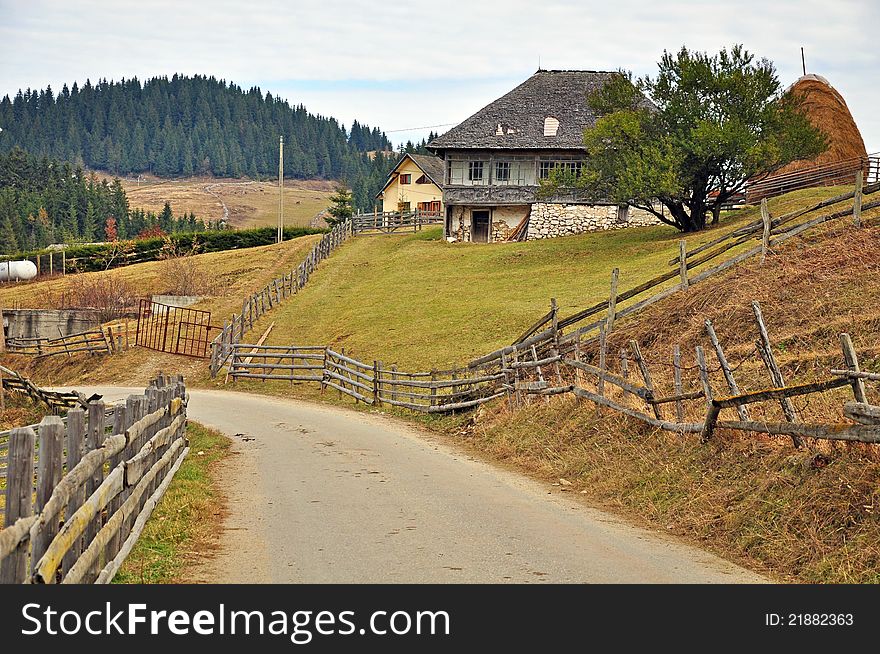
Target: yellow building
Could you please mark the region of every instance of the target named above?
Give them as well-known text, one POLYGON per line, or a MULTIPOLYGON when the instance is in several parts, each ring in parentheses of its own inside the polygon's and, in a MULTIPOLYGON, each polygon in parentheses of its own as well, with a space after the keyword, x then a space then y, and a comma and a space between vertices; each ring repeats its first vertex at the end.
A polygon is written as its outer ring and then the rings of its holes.
POLYGON ((430 155, 405 154, 392 171, 382 190, 377 194, 377 198, 382 204, 382 212, 408 212, 413 211, 442 213, 443 209, 442 187, 444 175, 443 163, 441 159, 430 155))

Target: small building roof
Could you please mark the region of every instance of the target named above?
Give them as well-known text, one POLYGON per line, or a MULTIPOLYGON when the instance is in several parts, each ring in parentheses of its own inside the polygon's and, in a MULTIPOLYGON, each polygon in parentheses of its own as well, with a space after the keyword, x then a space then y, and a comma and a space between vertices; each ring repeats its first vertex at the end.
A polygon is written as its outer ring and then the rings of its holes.
POLYGON ((524 82, 444 134, 431 141, 427 146, 434 151, 453 149, 584 149, 583 136, 584 130, 595 125, 598 115, 588 106, 587 97, 600 88, 613 76, 621 74, 612 71, 561 70, 539 70, 524 82), (554 131, 555 121, 545 122, 549 117, 558 121, 558 129, 554 131))
POLYGON ((444 170, 444 162, 439 158, 432 155, 426 155, 405 153, 395 165, 379 193, 377 193, 377 197, 383 193, 395 177, 395 174, 406 159, 412 160, 415 164, 439 189, 443 190, 444 170))

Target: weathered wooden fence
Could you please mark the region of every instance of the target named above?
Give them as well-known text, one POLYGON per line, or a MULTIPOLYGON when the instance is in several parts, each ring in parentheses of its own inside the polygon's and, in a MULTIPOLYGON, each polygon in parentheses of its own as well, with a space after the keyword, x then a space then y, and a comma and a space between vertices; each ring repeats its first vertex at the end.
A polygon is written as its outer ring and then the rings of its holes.
POLYGON ((298 266, 289 273, 275 279, 258 292, 250 296, 243 301, 241 313, 232 315, 231 319, 225 323, 219 334, 211 341, 210 372, 212 377, 216 375, 220 368, 231 356, 235 345, 242 341, 245 334, 252 330, 254 323, 269 310, 302 289, 317 266, 352 235, 352 223, 348 221, 337 225, 329 232, 325 234, 298 266))
POLYGON ((72 408, 65 418, 47 415, 39 425, 14 429, 6 436, 5 504, 3 514, 4 529, 0 532, 0 583, 109 583, 130 551, 188 451, 186 432, 186 394, 182 379, 159 376, 142 395, 134 395, 109 411, 102 401, 90 402, 88 409, 72 408))
POLYGON ((27 396, 36 401, 44 403, 51 410, 60 410, 80 405, 86 406, 86 402, 83 396, 73 391, 55 391, 42 388, 37 386, 27 378, 15 371, 0 365, 0 393, 7 390, 27 396))
POLYGON ((416 210, 407 212, 384 212, 360 213, 353 216, 351 220, 353 234, 367 235, 376 234, 389 234, 404 231, 419 232, 424 225, 441 224, 445 221, 444 213, 437 211, 428 211, 416 210))
MULTIPOLYGON (((686 241, 680 241, 680 255, 668 261, 672 270, 627 290, 619 291, 619 269, 612 270, 609 298, 568 316, 560 317, 554 309, 543 315, 516 339, 515 343, 546 345, 553 335, 551 322, 555 320, 557 329, 569 328, 592 318, 590 322, 559 337, 561 351, 572 351, 576 339, 590 336, 597 339, 600 327, 611 327, 615 321, 639 311, 677 292, 684 290, 755 256, 765 256, 769 249, 820 225, 839 218, 850 217, 859 226, 862 212, 880 206, 880 200, 863 203, 864 198, 880 191, 880 182, 864 186, 858 177, 854 190, 788 213, 777 218, 771 218, 765 201, 762 205, 762 218, 731 231, 690 251, 686 251, 686 241), (730 250, 757 239, 761 243, 722 262, 696 273, 695 269, 716 259, 730 250), (852 208, 818 216, 799 223, 793 222, 807 214, 850 199, 854 200, 852 208), (625 302, 636 299, 664 285, 664 289, 621 308, 625 302)), ((502 348, 486 356, 499 358, 506 348, 502 348)))
POLYGON ((6 350, 11 354, 17 354, 28 355, 40 358, 58 355, 65 355, 69 357, 76 353, 103 354, 109 354, 115 350, 110 338, 103 328, 90 330, 64 335, 62 334, 55 338, 10 338, 6 340, 6 350))
POLYGON ((783 174, 778 174, 748 183, 745 190, 745 201, 753 204, 765 198, 774 197, 795 190, 820 186, 828 186, 848 183, 858 171, 862 171, 866 183, 880 181, 880 153, 874 153, 870 155, 832 162, 783 174))

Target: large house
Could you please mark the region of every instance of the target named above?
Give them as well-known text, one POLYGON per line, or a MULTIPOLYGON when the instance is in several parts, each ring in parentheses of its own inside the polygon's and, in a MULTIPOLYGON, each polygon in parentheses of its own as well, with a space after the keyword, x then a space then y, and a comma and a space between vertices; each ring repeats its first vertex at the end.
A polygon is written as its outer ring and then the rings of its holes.
POLYGON ((382 189, 376 196, 382 202, 382 212, 407 212, 414 211, 440 213, 444 210, 442 194, 444 169, 442 160, 430 155, 404 154, 392 171, 382 189))
POLYGON ((598 116, 587 103, 587 97, 617 73, 568 70, 539 70, 522 84, 428 144, 428 148, 444 161, 442 185, 446 214, 445 233, 448 240, 487 242, 546 238, 589 231, 658 223, 656 217, 646 211, 623 205, 588 203, 570 192, 547 198, 538 198, 539 183, 557 166, 579 173, 586 154, 583 139, 584 130, 595 125, 598 116))

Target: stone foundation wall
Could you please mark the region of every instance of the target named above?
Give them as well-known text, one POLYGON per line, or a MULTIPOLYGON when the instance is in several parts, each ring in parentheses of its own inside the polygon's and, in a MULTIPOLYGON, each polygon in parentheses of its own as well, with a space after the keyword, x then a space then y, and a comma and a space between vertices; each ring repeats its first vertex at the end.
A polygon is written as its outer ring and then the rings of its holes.
POLYGON ((620 220, 617 205, 599 205, 535 203, 532 208, 528 231, 527 240, 550 238, 587 232, 620 229, 630 227, 655 225, 661 223, 657 218, 645 210, 629 207, 627 211, 625 220, 620 220))

